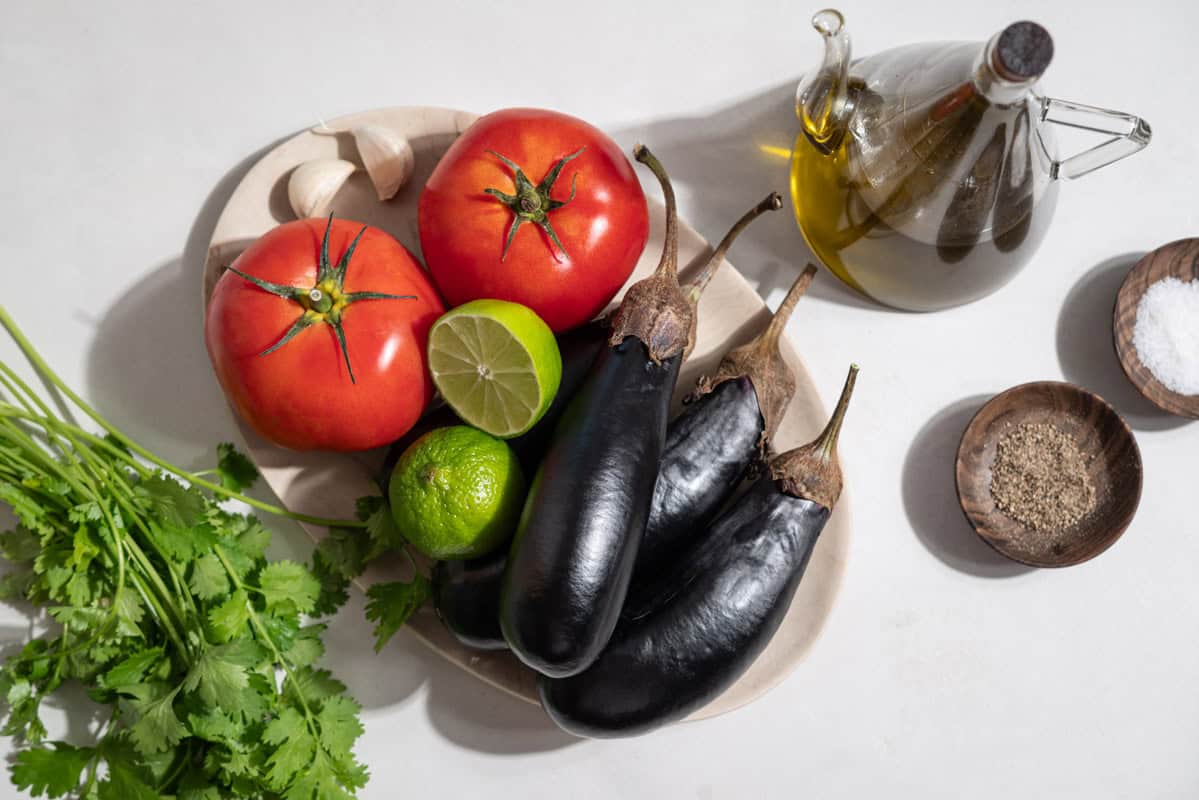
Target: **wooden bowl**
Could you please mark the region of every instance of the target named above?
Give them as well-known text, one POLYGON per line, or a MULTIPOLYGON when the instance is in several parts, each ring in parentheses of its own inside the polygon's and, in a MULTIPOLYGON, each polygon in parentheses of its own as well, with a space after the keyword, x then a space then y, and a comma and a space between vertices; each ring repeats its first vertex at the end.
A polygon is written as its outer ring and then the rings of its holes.
POLYGON ((1142 364, 1133 343, 1133 335, 1139 303, 1149 286, 1167 277, 1174 277, 1184 282, 1199 280, 1199 238, 1188 238, 1165 245, 1147 254, 1129 272, 1118 293, 1114 313, 1113 331, 1115 346, 1123 371, 1138 391, 1154 404, 1168 413, 1191 418, 1199 418, 1199 395, 1182 395, 1168 389, 1142 364))
POLYGON ((1142 464, 1138 446, 1128 425, 1108 403, 1093 393, 1072 384, 1057 382, 1035 382, 1014 387, 990 399, 968 424, 960 443, 956 463, 956 481, 960 504, 970 524, 985 542, 1007 558, 1035 567, 1064 567, 1087 561, 1110 547, 1130 524, 1140 500, 1142 485, 1142 464), (1074 438, 1088 463, 1088 472, 1097 494, 1097 508, 1070 530, 1054 534, 1035 532, 998 509, 991 493, 992 468, 999 441, 1008 430, 1025 423, 1049 423, 1074 438))

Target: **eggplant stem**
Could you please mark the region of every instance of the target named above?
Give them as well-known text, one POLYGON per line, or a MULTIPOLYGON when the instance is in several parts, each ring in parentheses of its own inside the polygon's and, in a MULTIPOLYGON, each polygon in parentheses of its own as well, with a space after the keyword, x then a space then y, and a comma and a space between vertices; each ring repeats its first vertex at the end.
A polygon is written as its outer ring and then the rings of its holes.
POLYGON ((835 408, 823 431, 814 443, 815 448, 821 452, 825 457, 830 457, 835 452, 842 426, 853 392, 859 370, 858 364, 851 364, 848 374, 839 399, 835 408))
POLYGON ((726 256, 733 243, 745 228, 764 212, 781 209, 783 204, 781 195, 777 192, 773 192, 765 198, 741 217, 725 235, 710 258, 701 271, 690 283, 687 289, 688 300, 694 306, 697 302, 726 256))
POLYGON ((665 168, 646 146, 639 144, 634 147, 634 157, 649 168, 659 180, 663 191, 666 210, 664 248, 660 262, 654 274, 659 277, 674 277, 677 281, 678 265, 678 230, 676 197, 665 168))
POLYGON ((793 284, 775 312, 768 326, 759 339, 760 346, 764 348, 775 348, 798 302, 805 294, 812 282, 817 271, 817 267, 813 264, 809 263, 793 284))

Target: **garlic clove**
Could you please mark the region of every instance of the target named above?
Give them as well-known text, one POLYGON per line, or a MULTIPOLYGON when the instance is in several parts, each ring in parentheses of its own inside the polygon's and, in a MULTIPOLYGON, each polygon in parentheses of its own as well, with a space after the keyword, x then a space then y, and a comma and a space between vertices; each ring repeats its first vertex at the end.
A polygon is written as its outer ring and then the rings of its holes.
POLYGON ((391 199, 412 176, 415 161, 413 149, 407 140, 390 129, 375 125, 369 125, 356 128, 352 131, 359 155, 374 186, 380 202, 391 199))
MULTIPOLYGON (((411 178, 414 170, 415 158, 413 150, 407 139, 389 128, 378 125, 362 125, 349 130, 354 139, 357 151, 376 191, 379 201, 390 200, 411 178)), ((311 129, 314 134, 335 136, 346 129, 334 129, 323 123, 311 129)))
POLYGON ((329 215, 334 197, 345 182, 357 169, 356 165, 348 161, 334 158, 325 158, 303 162, 293 170, 288 182, 288 197, 290 206, 298 218, 323 217, 329 215))

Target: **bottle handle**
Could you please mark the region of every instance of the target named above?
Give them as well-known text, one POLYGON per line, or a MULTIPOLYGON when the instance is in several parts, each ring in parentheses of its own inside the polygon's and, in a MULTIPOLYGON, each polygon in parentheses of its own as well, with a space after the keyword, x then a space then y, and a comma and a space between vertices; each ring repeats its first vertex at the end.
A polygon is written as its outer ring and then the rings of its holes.
MULTIPOLYGON (((1043 98, 1041 102, 1040 119, 1045 122, 1109 135, 1111 138, 1061 161, 1050 157, 1050 174, 1052 178, 1074 179, 1113 163, 1141 150, 1150 142, 1152 131, 1147 121, 1133 115, 1058 99, 1043 98)), ((1041 149, 1047 152, 1042 140, 1041 149)))

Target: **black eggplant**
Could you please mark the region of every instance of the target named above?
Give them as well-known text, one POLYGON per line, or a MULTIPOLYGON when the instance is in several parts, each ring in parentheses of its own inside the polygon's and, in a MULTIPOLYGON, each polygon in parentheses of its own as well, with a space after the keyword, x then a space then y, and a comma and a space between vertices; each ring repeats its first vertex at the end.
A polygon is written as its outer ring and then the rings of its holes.
POLYGON ((542 706, 559 727, 579 736, 610 737, 638 735, 685 717, 718 696, 743 674, 770 641, 786 614, 819 535, 841 492, 841 473, 836 456, 836 444, 858 370, 852 368, 837 406, 825 430, 814 442, 774 458, 758 481, 691 545, 693 549, 661 586, 667 600, 654 612, 639 620, 623 620, 603 653, 583 672, 564 678, 543 677, 538 681, 542 706))
POLYGON ((671 422, 654 492, 649 518, 623 615, 634 617, 648 613, 643 601, 644 592, 677 556, 686 539, 710 522, 754 464, 764 453, 795 391, 795 377, 780 353, 779 340, 794 308, 811 283, 817 268, 809 264, 791 287, 764 332, 751 343, 728 352, 712 375, 701 378, 681 414, 671 422))
POLYGON ((432 570, 433 600, 435 609, 443 624, 455 639, 469 647, 482 650, 506 649, 507 645, 500 631, 498 609, 499 590, 507 558, 507 547, 495 552, 472 560, 453 560, 437 562, 432 570))
MULTIPOLYGON (((575 394, 607 338, 609 328, 605 319, 598 319, 558 335, 557 341, 562 361, 562 373, 560 385, 553 401, 543 416, 529 431, 508 441, 526 475, 534 474, 540 462, 554 430, 570 400, 575 394)), ((393 469, 403 451, 425 433, 436 428, 464 424, 448 405, 441 405, 425 414, 405 435, 391 444, 386 453, 377 478, 385 493, 393 469)))
MULTIPOLYGON (((434 573, 434 591, 441 617, 448 630, 463 644, 482 649, 493 649, 506 646, 499 634, 498 615, 501 580, 493 562, 488 556, 488 566, 455 562, 434 573)), ((599 321, 558 338, 564 365, 562 388, 546 416, 531 432, 510 441, 528 476, 533 475, 539 466, 549 438, 545 419, 561 417, 560 401, 568 390, 571 396, 582 381, 580 366, 588 354, 592 363, 606 335, 599 321), (579 375, 567 376, 571 368, 570 364, 579 375)), ((736 238, 752 220, 765 211, 781 208, 782 202, 777 193, 773 193, 740 219, 725 236, 699 273, 685 288, 690 302, 696 303, 736 238)), ((760 419, 752 389, 745 405, 752 404, 755 421, 760 419)), ((642 554, 639 550, 635 574, 639 571, 642 554)), ((649 527, 655 523, 651 506, 649 527)), ((783 306, 794 305, 790 295, 783 306)))
POLYGON ((662 184, 666 203, 665 251, 653 275, 632 285, 613 317, 611 334, 555 431, 543 461, 532 482, 508 558, 500 600, 500 623, 506 641, 521 660, 543 674, 562 676, 582 671, 602 650, 617 623, 645 525, 668 422, 669 406, 681 363, 694 343, 695 313, 677 278, 677 215, 673 190, 662 166, 644 146, 634 150, 637 160, 650 167, 662 184))

